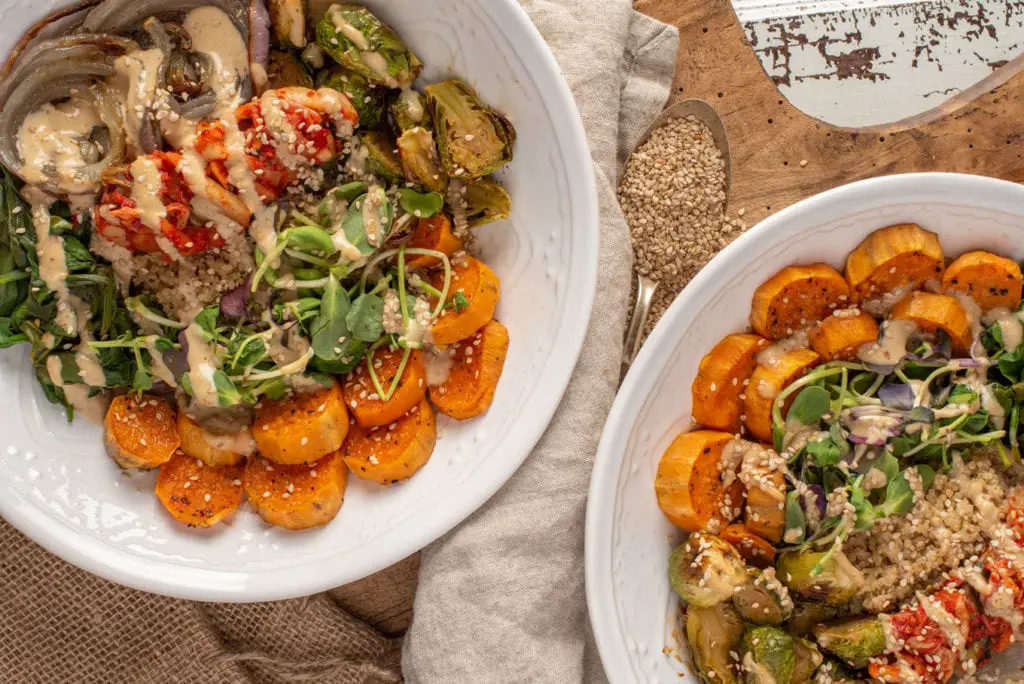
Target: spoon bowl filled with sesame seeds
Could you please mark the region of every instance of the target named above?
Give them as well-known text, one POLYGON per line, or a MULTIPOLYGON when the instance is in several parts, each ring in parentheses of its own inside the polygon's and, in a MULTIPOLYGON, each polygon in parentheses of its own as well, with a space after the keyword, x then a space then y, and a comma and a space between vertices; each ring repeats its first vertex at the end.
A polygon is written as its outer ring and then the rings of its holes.
POLYGON ((99 575, 142 589, 199 600, 260 601, 305 595, 363 577, 419 550, 481 506, 521 464, 553 415, 579 353, 596 284, 596 199, 587 146, 571 97, 547 47, 515 1, 373 0, 364 4, 247 0, 156 2, 101 0, 62 9, 7 0, 25 25, 0 32, 8 60, 0 81, 0 361, 0 382, 17 401, 0 421, 7 435, 0 514, 53 552, 99 575))
POLYGON ((1015 644, 1024 621, 1024 498, 1020 415, 1024 407, 1024 309, 1021 305, 1024 188, 1001 180, 952 174, 913 174, 858 182, 806 200, 760 223, 720 253, 689 284, 654 330, 627 376, 605 428, 591 484, 587 521, 587 590, 591 621, 605 668, 612 682, 668 681, 679 676, 707 682, 944 682, 972 676, 1002 681, 998 668, 1022 659, 1015 644))

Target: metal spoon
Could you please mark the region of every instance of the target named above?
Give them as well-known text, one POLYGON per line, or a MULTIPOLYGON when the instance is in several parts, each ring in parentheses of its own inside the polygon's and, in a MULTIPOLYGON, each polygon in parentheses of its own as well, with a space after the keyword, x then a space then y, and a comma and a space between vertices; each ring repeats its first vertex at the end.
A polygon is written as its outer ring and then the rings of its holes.
MULTIPOLYGON (((666 108, 647 129, 637 143, 637 148, 647 141, 655 130, 669 120, 693 116, 707 126, 721 154, 724 164, 726 198, 731 182, 731 159, 729 142, 724 124, 715 109, 705 101, 697 99, 691 99, 678 102, 666 108)), ((637 294, 632 313, 627 325, 620 371, 620 385, 640 348, 640 343, 655 291, 658 283, 648 277, 637 275, 637 294)))

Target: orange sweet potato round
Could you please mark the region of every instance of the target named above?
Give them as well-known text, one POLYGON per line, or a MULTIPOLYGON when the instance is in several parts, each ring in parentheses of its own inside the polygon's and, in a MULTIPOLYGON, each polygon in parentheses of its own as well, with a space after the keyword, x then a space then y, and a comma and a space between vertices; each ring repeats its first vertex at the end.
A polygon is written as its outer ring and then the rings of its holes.
POLYGON ((243 493, 240 479, 242 470, 240 466, 208 467, 199 460, 179 452, 160 468, 155 485, 155 493, 162 504, 175 519, 187 525, 199 527, 209 527, 223 520, 237 510, 242 501, 243 493))
POLYGON ((337 450, 342 445, 349 428, 349 417, 342 398, 342 393, 337 383, 332 383, 331 387, 314 392, 298 392, 282 400, 265 400, 258 406, 252 432, 257 445, 262 455, 269 460, 282 464, 311 463, 337 450))
MULTIPOLYGON (((382 400, 369 374, 365 363, 360 363, 355 370, 349 373, 344 380, 342 391, 345 403, 354 416, 357 424, 363 427, 373 427, 387 425, 395 421, 422 401, 426 393, 426 374, 421 351, 415 350, 410 353, 397 388, 388 401, 382 400)), ((403 353, 402 349, 385 345, 374 351, 372 362, 382 390, 387 391, 400 366, 403 353)))
POLYGON ((898 224, 874 231, 856 248, 847 256, 846 277, 857 300, 874 299, 899 289, 919 286, 930 280, 942 280, 944 261, 938 236, 914 224, 898 224))
POLYGON ((433 451, 436 440, 436 427, 434 411, 429 402, 424 401, 390 425, 372 428, 362 428, 356 425, 351 428, 342 449, 344 461, 353 474, 360 478, 384 484, 388 484, 409 478, 427 462, 433 451))
POLYGON ((467 339, 456 343, 443 352, 448 354, 451 364, 447 379, 439 385, 429 388, 429 396, 438 411, 455 419, 463 420, 479 416, 487 411, 491 403, 502 372, 509 344, 508 330, 500 322, 492 320, 467 339))
MULTIPOLYGON (((750 434, 759 441, 772 443, 772 410, 776 396, 791 383, 820 363, 821 357, 814 351, 807 349, 796 349, 780 354, 773 364, 760 365, 754 370, 744 396, 745 425, 750 434)), ((790 403, 795 399, 795 395, 790 397, 783 409, 784 417, 790 403)))
POLYGON ((776 554, 776 550, 771 542, 756 534, 749 527, 739 523, 734 523, 725 527, 720 535, 723 539, 733 545, 748 563, 760 568, 773 567, 776 554))
POLYGON ((286 465, 274 464, 262 458, 254 457, 247 462, 242 478, 245 491, 251 504, 262 519, 269 523, 294 530, 305 529, 323 525, 334 519, 343 504, 348 472, 343 462, 341 452, 337 451, 309 464, 286 465))
POLYGON ((750 318, 751 327, 759 334, 771 340, 782 339, 828 315, 833 310, 843 307, 850 293, 848 284, 841 274, 827 264, 819 263, 806 266, 792 266, 785 268, 758 287, 753 296, 750 318))
POLYGON ((692 399, 692 414, 696 423, 707 428, 737 433, 741 428, 742 401, 739 397, 745 389, 745 384, 755 368, 757 354, 767 343, 763 337, 751 334, 731 334, 722 339, 700 362, 697 375, 691 387, 692 399))
POLYGON ((181 443, 179 448, 188 456, 201 460, 208 466, 218 467, 237 464, 254 452, 256 447, 250 429, 246 427, 236 433, 223 435, 212 433, 186 414, 186 411, 179 411, 177 421, 177 429, 181 443))
POLYGON ((915 291, 900 301, 890 312, 891 319, 912 321, 919 331, 926 334, 941 330, 950 337, 954 353, 959 356, 966 356, 973 341, 972 327, 968 315, 960 301, 952 296, 919 291, 915 291))
POLYGON ((862 345, 877 342, 879 335, 879 326, 874 317, 863 311, 856 309, 840 309, 827 317, 809 331, 809 345, 826 361, 853 359, 862 345))
MULTIPOLYGON (((432 339, 435 344, 444 346, 465 339, 481 328, 493 317, 500 293, 499 279, 487 265, 473 257, 466 257, 463 264, 452 263, 452 278, 449 289, 449 302, 457 292, 465 298, 465 305, 458 310, 453 307, 445 308, 431 328, 432 339)), ((444 271, 436 271, 431 278, 431 285, 441 291, 444 283, 444 271)))
POLYGON ((659 506, 670 521, 684 531, 695 532, 707 530, 714 532, 738 516, 743 499, 743 487, 738 478, 725 487, 719 467, 725 446, 734 438, 729 433, 706 430, 697 430, 680 434, 666 450, 659 462, 655 483, 655 489, 659 506))
POLYGON ((169 461, 179 447, 180 442, 175 423, 175 410, 162 398, 154 395, 129 393, 113 398, 104 420, 104 444, 109 455, 123 468, 151 469, 169 461))
POLYGON ((1022 286, 1024 279, 1019 265, 1013 260, 984 251, 973 251, 961 255, 948 266, 943 277, 942 288, 944 293, 957 292, 971 297, 983 311, 998 308, 1016 309, 1021 303, 1022 286))
MULTIPOLYGON (((413 248, 429 249, 439 251, 449 256, 462 249, 464 245, 462 240, 454 235, 450 221, 446 215, 440 214, 434 217, 418 219, 417 224, 409 241, 405 246, 413 248)), ((425 255, 409 255, 406 259, 407 268, 425 268, 437 265, 441 261, 436 257, 425 255)))

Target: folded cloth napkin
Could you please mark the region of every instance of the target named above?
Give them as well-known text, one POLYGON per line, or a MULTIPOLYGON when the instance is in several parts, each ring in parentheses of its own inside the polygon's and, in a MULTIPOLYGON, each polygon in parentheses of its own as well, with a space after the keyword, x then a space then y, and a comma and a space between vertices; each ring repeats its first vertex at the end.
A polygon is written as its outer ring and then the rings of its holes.
POLYGON ((598 292, 582 355, 557 414, 529 459, 504 488, 462 526, 423 552, 413 621, 403 649, 403 672, 408 682, 596 682, 605 679, 588 630, 584 591, 583 548, 586 493, 600 433, 616 391, 624 328, 631 285, 631 252, 628 229, 614 193, 618 174, 641 133, 667 101, 678 44, 678 31, 634 11, 630 0, 523 0, 523 5, 555 54, 573 93, 587 133, 597 175, 601 220, 598 292))

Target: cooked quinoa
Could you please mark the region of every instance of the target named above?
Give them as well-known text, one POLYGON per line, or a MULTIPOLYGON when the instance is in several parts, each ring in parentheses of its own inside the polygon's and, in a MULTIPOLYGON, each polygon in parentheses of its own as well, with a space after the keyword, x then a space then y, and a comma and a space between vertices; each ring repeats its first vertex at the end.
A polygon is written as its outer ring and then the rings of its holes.
POLYGON ((984 552, 994 525, 1005 517, 1004 502, 1011 485, 990 460, 979 453, 969 463, 956 465, 950 474, 938 474, 923 500, 906 515, 887 518, 876 522, 873 528, 852 534, 843 548, 850 561, 864 573, 866 586, 854 600, 853 606, 874 613, 890 611, 958 566, 966 559, 984 552))
POLYGON ((185 317, 185 312, 194 311, 218 301, 220 296, 241 284, 254 267, 254 261, 250 251, 241 246, 230 245, 207 251, 193 257, 185 257, 168 265, 159 254, 135 256, 133 282, 152 294, 166 311, 177 317, 185 317))

